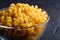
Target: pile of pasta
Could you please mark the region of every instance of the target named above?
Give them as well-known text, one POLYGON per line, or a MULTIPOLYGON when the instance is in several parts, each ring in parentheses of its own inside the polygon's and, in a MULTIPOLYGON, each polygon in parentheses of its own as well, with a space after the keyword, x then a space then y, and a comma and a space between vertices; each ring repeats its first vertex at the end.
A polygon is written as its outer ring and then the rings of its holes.
POLYGON ((40 24, 46 21, 48 17, 47 13, 45 12, 47 11, 45 11, 40 8, 39 9, 37 5, 33 6, 35 5, 31 5, 24 3, 16 3, 18 4, 11 3, 13 4, 9 4, 11 5, 7 8, 3 10, 0 10, 0 24, 3 25, 11 27, 28 27, 38 24, 40 24))

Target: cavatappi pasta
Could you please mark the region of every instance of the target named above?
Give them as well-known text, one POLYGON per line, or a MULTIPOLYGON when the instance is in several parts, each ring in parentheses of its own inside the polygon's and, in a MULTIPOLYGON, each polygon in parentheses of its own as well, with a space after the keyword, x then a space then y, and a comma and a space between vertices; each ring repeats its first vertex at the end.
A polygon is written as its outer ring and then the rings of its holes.
MULTIPOLYGON (((0 25, 8 26, 8 27, 17 27, 18 29, 15 29, 13 33, 11 32, 11 30, 9 30, 11 34, 13 34, 13 36, 19 36, 19 37, 22 37, 23 39, 25 38, 26 40, 33 40, 36 39, 36 36, 39 35, 42 31, 44 27, 44 25, 41 26, 41 27, 36 27, 34 28, 34 27, 31 28, 27 28, 28 29, 22 30, 22 28, 29 27, 36 25, 36 24, 41 24, 41 23, 44 23, 47 20, 48 16, 47 14, 46 11, 42 10, 41 8, 38 8, 38 6, 37 5, 34 6, 34 5, 32 5, 31 6, 29 4, 24 4, 24 3, 17 3, 17 4, 12 3, 9 7, 4 10, 2 10, 0 11, 0 25), (21 29, 21 30, 19 30, 19 33, 17 33, 18 32, 18 29, 21 29), (23 37, 25 37, 23 38, 23 37)), ((5 30, 5 34, 7 33, 7 31, 9 29, 5 30)), ((9 34, 10 35, 10 34, 9 34)))

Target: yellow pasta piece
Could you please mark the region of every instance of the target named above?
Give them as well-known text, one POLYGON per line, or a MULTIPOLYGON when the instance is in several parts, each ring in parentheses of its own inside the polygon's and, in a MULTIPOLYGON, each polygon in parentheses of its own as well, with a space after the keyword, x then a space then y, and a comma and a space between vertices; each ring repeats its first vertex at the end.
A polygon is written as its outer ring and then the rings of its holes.
POLYGON ((20 24, 23 23, 24 23, 24 19, 20 17, 19 20, 20 20, 20 24))
POLYGON ((17 3, 16 6, 17 7, 23 6, 22 5, 21 3, 17 3))
POLYGON ((12 12, 13 12, 11 8, 9 8, 8 11, 12 16, 12 12))
POLYGON ((16 15, 20 17, 21 15, 21 8, 19 8, 18 7, 17 12, 18 15, 16 15))
POLYGON ((36 10, 38 7, 36 4, 35 6, 36 10))
POLYGON ((14 12, 14 16, 17 17, 18 17, 17 10, 17 8, 15 6, 14 12))
POLYGON ((15 6, 15 4, 13 3, 11 4, 10 4, 9 8, 13 10, 14 10, 15 6))
POLYGON ((3 12, 2 15, 3 16, 5 16, 5 10, 1 11, 3 12))
POLYGON ((4 18, 6 17, 2 16, 1 18, 1 22, 4 22, 4 18))
POLYGON ((6 26, 12 26, 12 18, 8 16, 6 16, 6 21, 5 19, 6 26))
POLYGON ((7 21, 6 26, 11 27, 12 25, 12 24, 8 22, 7 21))
POLYGON ((19 20, 17 18, 13 18, 13 24, 14 26, 18 26, 19 24, 19 20))
POLYGON ((47 14, 44 15, 47 19, 48 15, 47 14))
POLYGON ((21 13, 23 14, 23 18, 25 23, 28 23, 28 19, 26 14, 25 13, 21 13))

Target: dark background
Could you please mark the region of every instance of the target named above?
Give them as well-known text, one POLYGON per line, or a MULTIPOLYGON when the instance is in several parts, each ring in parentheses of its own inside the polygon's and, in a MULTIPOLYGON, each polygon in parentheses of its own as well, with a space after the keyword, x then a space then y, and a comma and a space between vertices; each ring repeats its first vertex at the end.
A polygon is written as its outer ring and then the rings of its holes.
MULTIPOLYGON (((43 9, 47 11, 50 17, 50 20, 45 31, 43 35, 40 39, 41 40, 60 40, 60 0, 0 0, 0 9, 8 7, 10 3, 17 3, 18 2, 27 3, 31 5, 37 5, 43 9), (55 29, 56 29, 56 30, 55 31, 55 29)), ((0 38, 3 37, 4 39, 4 36, 1 36, 0 38)))

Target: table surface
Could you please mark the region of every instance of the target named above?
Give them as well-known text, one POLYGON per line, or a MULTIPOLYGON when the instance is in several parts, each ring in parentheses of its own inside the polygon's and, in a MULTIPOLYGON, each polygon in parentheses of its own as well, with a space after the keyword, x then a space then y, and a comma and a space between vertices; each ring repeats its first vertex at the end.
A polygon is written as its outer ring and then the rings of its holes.
MULTIPOLYGON (((22 1, 24 0, 4 0, 6 1, 0 0, 0 9, 8 7, 10 3, 18 3, 16 2, 29 3, 31 5, 37 5, 43 9, 47 11, 50 17, 50 20, 45 31, 43 35, 39 40, 60 40, 60 0, 29 0, 31 1, 27 0, 22 1)), ((5 38, 3 36, 0 37, 1 39, 2 37, 5 38)))

